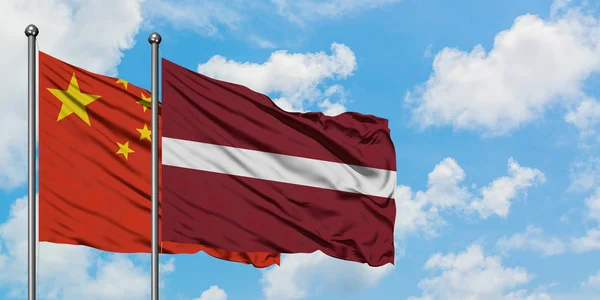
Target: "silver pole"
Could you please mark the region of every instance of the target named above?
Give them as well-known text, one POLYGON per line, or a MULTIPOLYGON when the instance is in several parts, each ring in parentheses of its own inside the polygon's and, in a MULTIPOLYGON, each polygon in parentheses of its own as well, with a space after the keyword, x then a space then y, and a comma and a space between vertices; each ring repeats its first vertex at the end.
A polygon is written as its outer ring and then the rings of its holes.
POLYGON ((37 90, 36 83, 36 38, 39 32, 38 28, 33 24, 26 26, 25 33, 28 39, 28 300, 36 300, 36 274, 37 270, 36 261, 36 246, 37 242, 36 231, 36 159, 36 97, 37 90))
POLYGON ((148 40, 151 45, 151 109, 152 117, 151 134, 152 186, 151 199, 152 207, 151 211, 152 215, 151 262, 151 300, 159 300, 159 259, 158 211, 159 206, 158 189, 158 67, 159 59, 158 55, 159 45, 162 39, 158 33, 151 33, 148 40))

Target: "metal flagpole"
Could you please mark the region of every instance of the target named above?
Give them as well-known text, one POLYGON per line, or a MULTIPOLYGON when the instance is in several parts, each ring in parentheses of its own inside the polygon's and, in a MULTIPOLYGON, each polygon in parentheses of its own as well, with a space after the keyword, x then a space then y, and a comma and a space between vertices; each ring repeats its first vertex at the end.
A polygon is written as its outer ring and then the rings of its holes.
POLYGON ((32 24, 26 27, 25 34, 28 39, 28 300, 36 300, 36 274, 37 270, 36 261, 36 246, 37 242, 36 231, 36 161, 36 134, 37 130, 36 123, 36 97, 37 93, 36 80, 36 38, 39 32, 38 28, 32 24))
POLYGON ((158 33, 151 33, 148 40, 151 45, 151 107, 152 119, 151 132, 152 186, 151 198, 152 208, 151 210, 152 216, 151 260, 151 300, 159 300, 159 261, 158 208, 158 145, 158 68, 159 58, 158 53, 159 49, 159 45, 162 39, 158 33))

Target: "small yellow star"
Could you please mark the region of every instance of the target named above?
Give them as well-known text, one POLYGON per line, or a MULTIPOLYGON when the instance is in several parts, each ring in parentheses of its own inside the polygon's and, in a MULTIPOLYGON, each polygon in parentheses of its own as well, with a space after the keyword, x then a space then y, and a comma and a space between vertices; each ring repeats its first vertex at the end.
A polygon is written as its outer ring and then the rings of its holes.
POLYGON ((140 134, 140 140, 145 139, 146 139, 149 141, 151 141, 151 129, 150 131, 145 123, 143 127, 144 128, 136 128, 136 129, 140 134))
POLYGON ((118 85, 119 83, 124 85, 125 89, 127 89, 128 85, 128 81, 127 81, 123 79, 118 79, 116 82, 118 85))
POLYGON ((142 100, 138 101, 137 103, 142 105, 143 107, 143 111, 146 112, 147 108, 150 108, 151 106, 151 97, 147 97, 142 93, 141 92, 142 100))
POLYGON ((121 144, 117 142, 118 147, 119 145, 119 150, 115 153, 124 155, 124 156, 127 161, 129 153, 134 153, 134 151, 133 150, 129 148, 129 141, 128 141, 124 143, 126 144, 121 144))
POLYGON ((88 105, 100 97, 99 95, 85 94, 81 92, 74 72, 67 90, 52 89, 48 88, 51 93, 62 102, 61 109, 57 118, 57 122, 74 113, 87 124, 91 126, 86 107, 88 105))

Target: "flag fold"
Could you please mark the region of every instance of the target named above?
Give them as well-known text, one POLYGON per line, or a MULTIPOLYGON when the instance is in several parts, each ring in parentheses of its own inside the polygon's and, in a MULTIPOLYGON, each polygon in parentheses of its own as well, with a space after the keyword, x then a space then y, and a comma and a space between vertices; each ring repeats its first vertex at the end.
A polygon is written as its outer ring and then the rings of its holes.
POLYGON ((333 117, 317 113, 292 113, 281 110, 266 96, 239 85, 210 78, 163 59, 162 64, 163 112, 163 232, 165 240, 184 243, 196 243, 234 251, 254 251, 292 253, 310 253, 318 250, 337 258, 380 266, 394 261, 394 239, 396 167, 395 152, 387 120, 369 115, 346 113, 333 117))

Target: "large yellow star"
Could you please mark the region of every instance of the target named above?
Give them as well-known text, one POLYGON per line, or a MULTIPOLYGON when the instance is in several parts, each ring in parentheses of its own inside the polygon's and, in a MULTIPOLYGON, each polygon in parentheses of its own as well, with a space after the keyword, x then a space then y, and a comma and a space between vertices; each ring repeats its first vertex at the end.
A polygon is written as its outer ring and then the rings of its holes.
POLYGON ((138 101, 137 103, 142 105, 143 107, 143 111, 146 112, 147 108, 150 108, 151 106, 151 97, 147 97, 142 93, 141 92, 142 100, 138 101))
POLYGON ((127 89, 128 85, 128 81, 127 81, 123 79, 118 79, 116 82, 118 85, 119 83, 123 84, 125 89, 127 89))
POLYGON ((119 150, 115 153, 118 154, 122 154, 125 158, 127 161, 129 153, 134 153, 135 151, 129 148, 129 141, 128 141, 124 143, 126 144, 121 144, 117 142, 118 147, 119 145, 119 150))
POLYGON ((88 114, 87 113, 86 106, 102 96, 98 96, 100 95, 85 94, 81 92, 74 72, 67 90, 52 89, 48 88, 51 93, 63 103, 59 114, 57 118, 57 122, 74 113, 87 124, 91 126, 88 114))
POLYGON ((149 141, 151 141, 151 129, 150 131, 145 123, 143 127, 144 128, 136 128, 136 129, 140 134, 140 140, 145 139, 146 139, 149 141))

